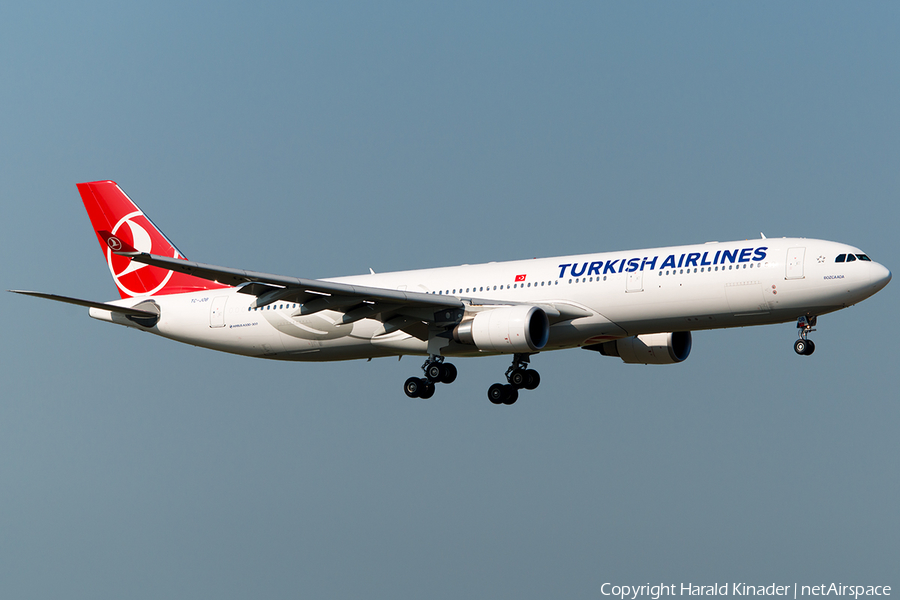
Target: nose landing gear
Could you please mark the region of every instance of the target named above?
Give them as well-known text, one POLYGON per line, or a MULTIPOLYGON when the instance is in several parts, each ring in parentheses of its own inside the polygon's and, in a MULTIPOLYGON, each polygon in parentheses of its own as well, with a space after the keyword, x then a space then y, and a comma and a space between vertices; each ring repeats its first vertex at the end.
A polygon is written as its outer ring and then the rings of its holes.
POLYGON ((537 388, 540 383, 540 376, 538 372, 527 368, 529 361, 529 354, 515 354, 511 365, 506 373, 508 384, 495 383, 488 389, 488 398, 494 404, 512 405, 518 400, 518 390, 523 389, 532 390, 537 388))
POLYGON ((458 372, 455 366, 450 363, 444 363, 444 357, 440 356, 430 356, 421 367, 426 375, 422 378, 412 377, 406 380, 404 387, 404 391, 409 398, 420 398, 427 399, 432 397, 435 391, 435 383, 443 383, 447 384, 452 383, 456 379, 458 372))
POLYGON ((808 339, 808 334, 816 330, 814 328, 817 320, 816 316, 802 316, 798 318, 797 327, 799 330, 799 339, 794 344, 794 351, 799 355, 811 355, 815 350, 815 345, 813 341, 808 339))

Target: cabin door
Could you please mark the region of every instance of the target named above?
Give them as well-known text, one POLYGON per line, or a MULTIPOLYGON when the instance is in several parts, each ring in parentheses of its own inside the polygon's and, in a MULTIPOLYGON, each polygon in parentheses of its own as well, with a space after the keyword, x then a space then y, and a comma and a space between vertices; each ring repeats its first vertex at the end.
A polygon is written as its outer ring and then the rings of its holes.
POLYGON ((210 327, 212 328, 225 327, 225 307, 228 297, 229 296, 221 296, 213 298, 210 310, 210 327))
POLYGON ((805 247, 796 247, 788 249, 786 260, 786 268, 785 279, 800 279, 804 278, 804 267, 805 247))

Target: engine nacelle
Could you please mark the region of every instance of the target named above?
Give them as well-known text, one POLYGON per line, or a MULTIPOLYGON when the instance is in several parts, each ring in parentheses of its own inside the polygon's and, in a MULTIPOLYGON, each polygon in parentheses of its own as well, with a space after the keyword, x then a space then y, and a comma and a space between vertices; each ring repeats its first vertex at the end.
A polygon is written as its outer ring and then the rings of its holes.
POLYGON ((673 364, 682 362, 689 356, 692 344, 691 332, 660 333, 635 336, 620 339, 591 346, 585 348, 599 351, 602 355, 620 357, 625 363, 634 364, 673 364))
POLYGON ((546 344, 549 337, 549 320, 545 312, 538 307, 523 305, 485 310, 475 314, 474 318, 461 322, 453 331, 453 337, 457 342, 475 345, 479 350, 503 353, 526 353, 540 351, 546 344))

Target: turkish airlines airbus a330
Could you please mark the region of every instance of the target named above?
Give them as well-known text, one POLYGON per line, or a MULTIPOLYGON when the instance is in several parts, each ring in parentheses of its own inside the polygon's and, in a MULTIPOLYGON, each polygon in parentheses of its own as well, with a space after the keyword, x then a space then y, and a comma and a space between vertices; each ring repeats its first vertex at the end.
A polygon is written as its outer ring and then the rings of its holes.
POLYGON ((458 371, 446 358, 507 354, 513 357, 504 382, 490 386, 487 397, 495 404, 514 404, 520 389, 534 389, 541 382, 537 371, 528 368, 531 356, 538 352, 579 347, 637 364, 670 364, 685 361, 691 350, 691 331, 797 321, 799 336, 793 347, 798 355, 811 355, 816 347, 808 337, 818 316, 856 304, 881 290, 891 280, 891 272, 854 247, 834 242, 802 238, 762 239, 515 261, 312 280, 226 268, 188 261, 113 181, 99 181, 77 185, 121 299, 105 303, 27 291, 15 292, 89 307, 89 316, 190 344, 231 353, 278 360, 325 361, 408 355, 425 355, 424 377, 410 377, 403 387, 409 397, 431 398, 437 383, 452 383, 458 371))

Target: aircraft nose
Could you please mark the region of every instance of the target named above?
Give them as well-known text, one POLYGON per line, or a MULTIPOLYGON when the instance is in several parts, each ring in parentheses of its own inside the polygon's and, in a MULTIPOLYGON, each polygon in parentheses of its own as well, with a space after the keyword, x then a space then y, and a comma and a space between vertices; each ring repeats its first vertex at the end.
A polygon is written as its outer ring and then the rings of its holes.
POLYGON ((892 278, 891 271, 884 266, 878 263, 873 263, 872 284, 876 287, 876 291, 880 290, 888 284, 892 278))

